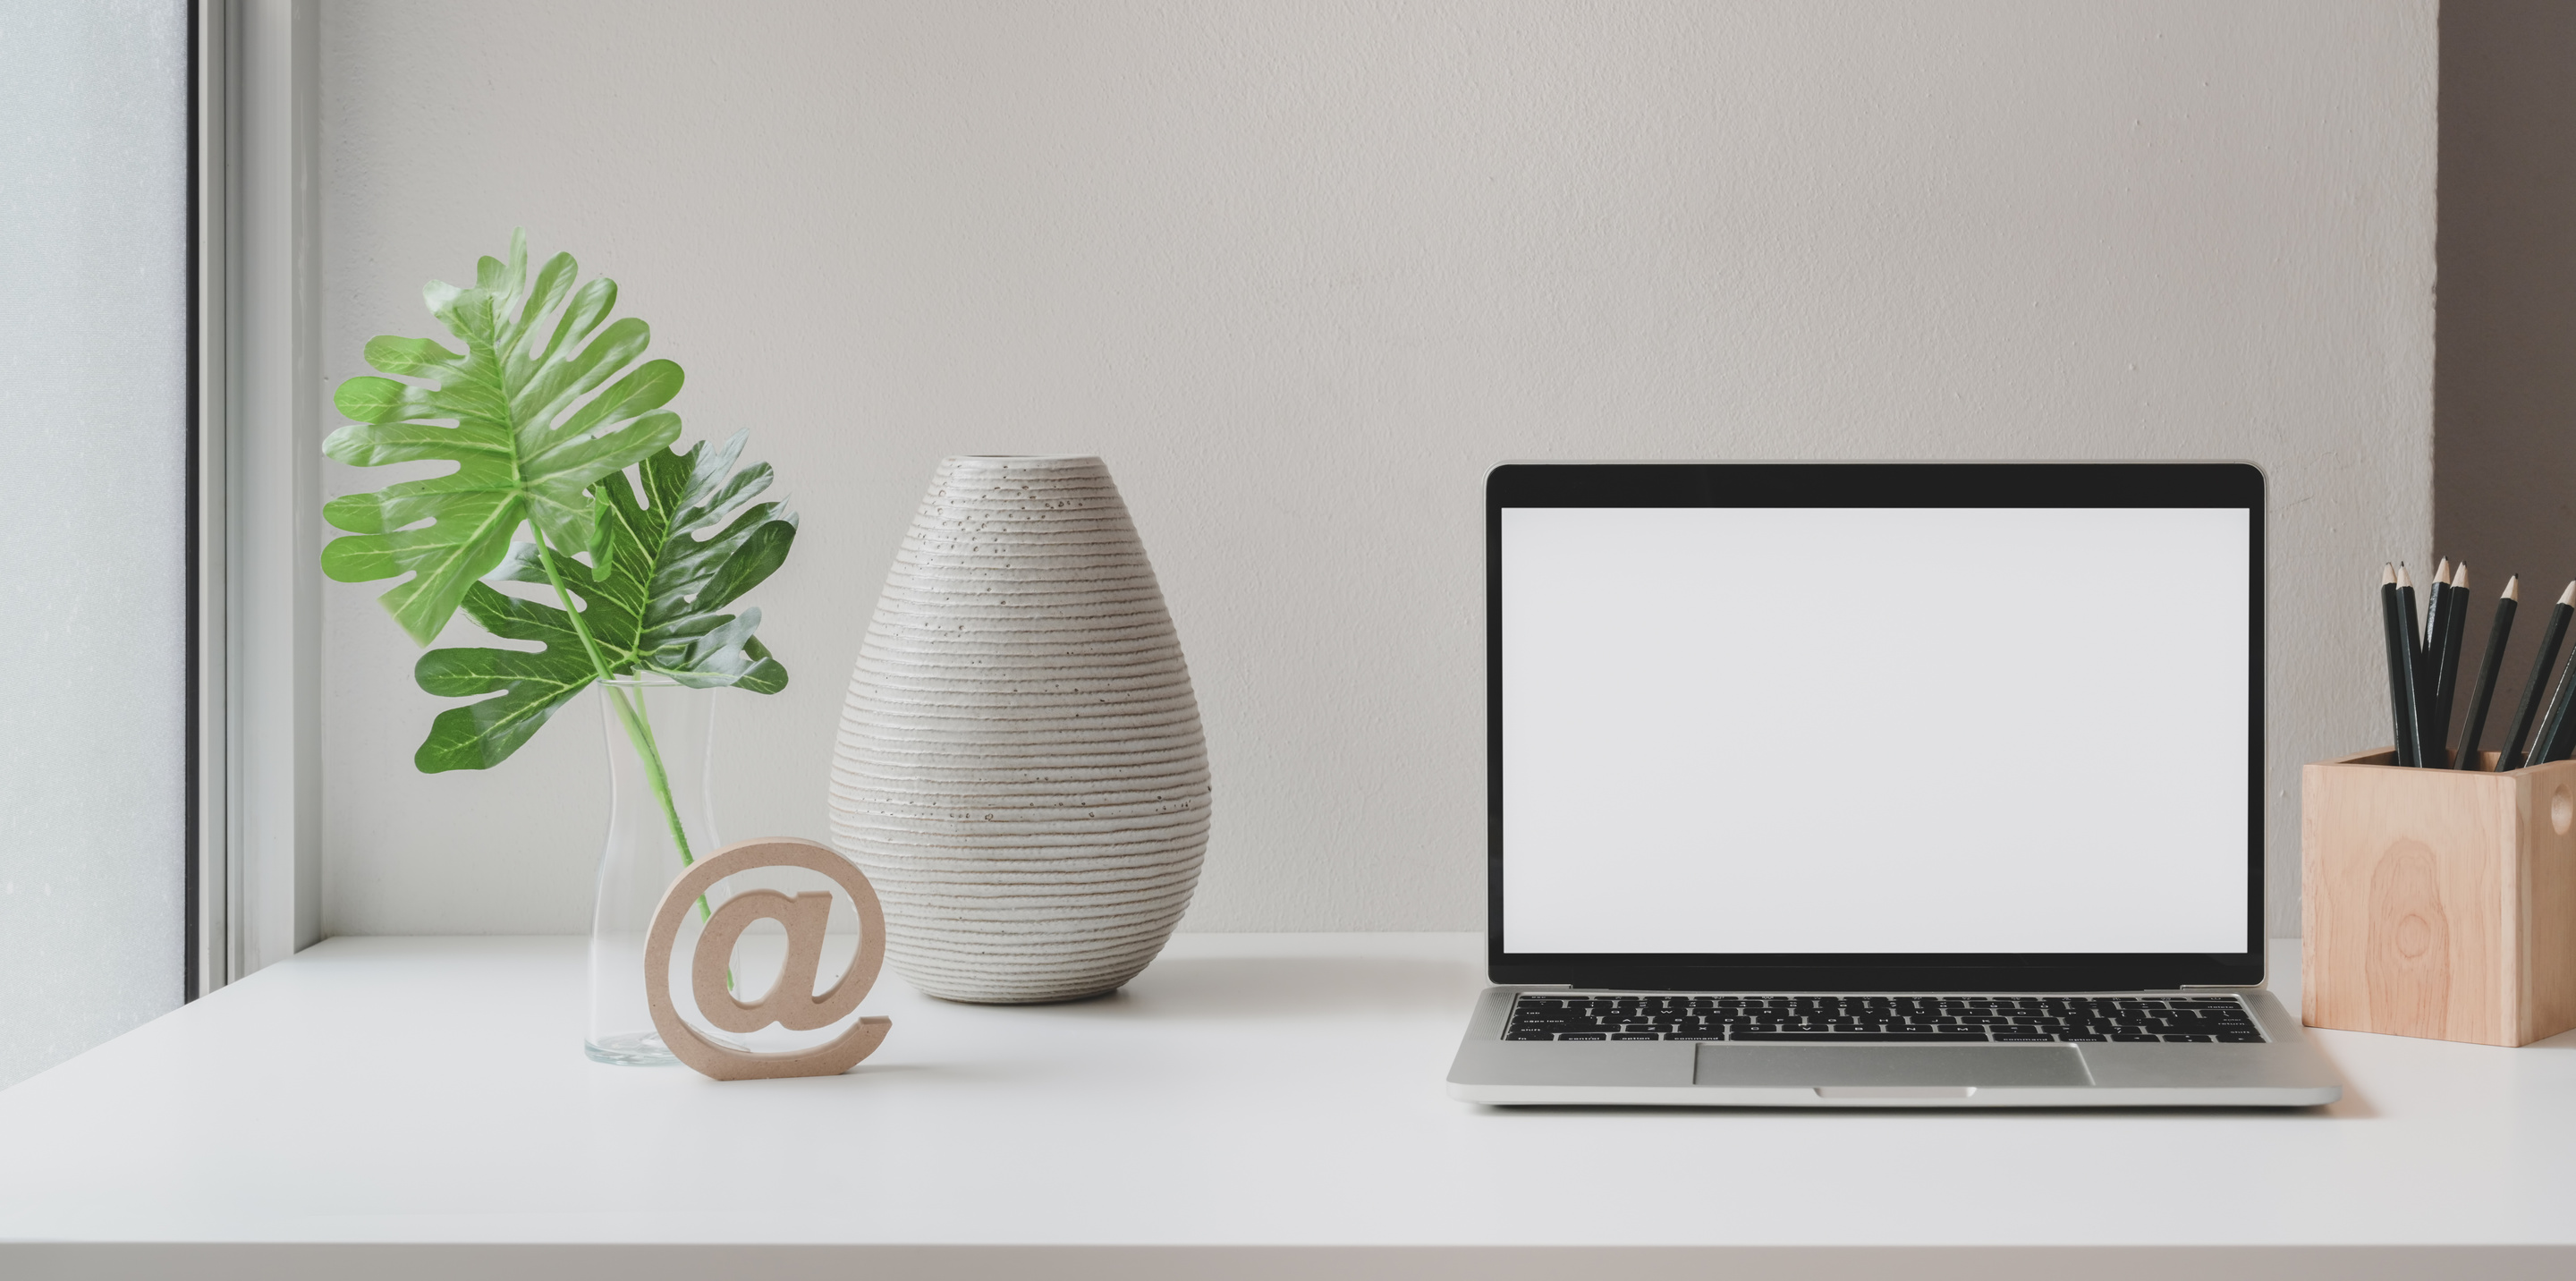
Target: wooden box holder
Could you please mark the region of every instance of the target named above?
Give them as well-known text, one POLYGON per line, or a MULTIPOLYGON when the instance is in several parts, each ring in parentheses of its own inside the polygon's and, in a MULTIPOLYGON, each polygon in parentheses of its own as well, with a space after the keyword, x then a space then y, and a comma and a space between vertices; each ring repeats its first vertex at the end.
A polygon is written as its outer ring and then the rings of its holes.
POLYGON ((2524 1045, 2576 1026, 2576 759, 2501 773, 2395 767, 2386 749, 2303 767, 2303 1020, 2311 1026, 2510 1046, 2524 1045))

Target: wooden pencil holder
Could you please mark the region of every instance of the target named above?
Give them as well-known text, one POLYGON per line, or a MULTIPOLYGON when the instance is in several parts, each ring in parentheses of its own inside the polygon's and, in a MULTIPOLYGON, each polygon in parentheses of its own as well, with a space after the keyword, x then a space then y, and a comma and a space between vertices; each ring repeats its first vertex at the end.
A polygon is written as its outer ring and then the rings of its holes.
POLYGON ((2521 1046, 2576 1026, 2576 759, 2502 773, 2397 767, 2384 749, 2303 767, 2303 1018, 2307 1025, 2504 1046, 2521 1046))

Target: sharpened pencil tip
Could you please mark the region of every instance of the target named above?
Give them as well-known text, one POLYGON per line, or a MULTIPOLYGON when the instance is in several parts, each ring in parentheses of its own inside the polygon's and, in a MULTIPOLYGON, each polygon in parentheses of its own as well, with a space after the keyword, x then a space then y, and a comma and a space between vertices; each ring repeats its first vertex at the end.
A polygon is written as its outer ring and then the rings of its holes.
POLYGON ((2392 561, 2383 565, 2382 585, 2392 585, 2396 582, 2395 567, 2392 561))
POLYGON ((2467 567, 2464 562, 2453 568, 2450 584, 2455 590, 2464 589, 2468 586, 2467 567))
POLYGON ((2445 558, 2441 558, 2438 562, 2433 581, 2448 584, 2451 563, 2445 558))
POLYGON ((2502 599, 2514 600, 2518 601, 2518 576, 2509 576, 2508 581, 2501 594, 2502 599))
POLYGON ((2558 604, 2576 607, 2576 581, 2571 581, 2566 589, 2557 600, 2558 604))
POLYGON ((2412 588, 2412 583, 2404 562, 2399 562, 2396 572, 2396 583, 2401 589, 2412 588))

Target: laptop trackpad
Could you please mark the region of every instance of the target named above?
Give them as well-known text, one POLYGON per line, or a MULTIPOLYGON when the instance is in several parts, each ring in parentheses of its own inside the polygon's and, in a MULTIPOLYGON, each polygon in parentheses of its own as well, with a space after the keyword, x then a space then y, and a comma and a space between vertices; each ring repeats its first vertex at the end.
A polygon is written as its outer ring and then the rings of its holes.
POLYGON ((1706 1086, 1761 1087, 2082 1087, 2092 1084, 2076 1046, 2051 1046, 1753 1045, 1711 1043, 1700 1046, 1694 1084, 1706 1086))

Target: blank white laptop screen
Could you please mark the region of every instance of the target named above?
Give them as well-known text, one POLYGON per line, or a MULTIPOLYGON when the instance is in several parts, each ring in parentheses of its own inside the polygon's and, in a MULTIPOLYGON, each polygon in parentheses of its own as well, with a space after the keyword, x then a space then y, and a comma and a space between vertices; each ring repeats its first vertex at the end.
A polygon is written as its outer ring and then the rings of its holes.
POLYGON ((1512 953, 2230 953, 2244 950, 2248 905, 2249 514, 2241 509, 1504 508, 1501 513, 1504 934, 1512 953))

